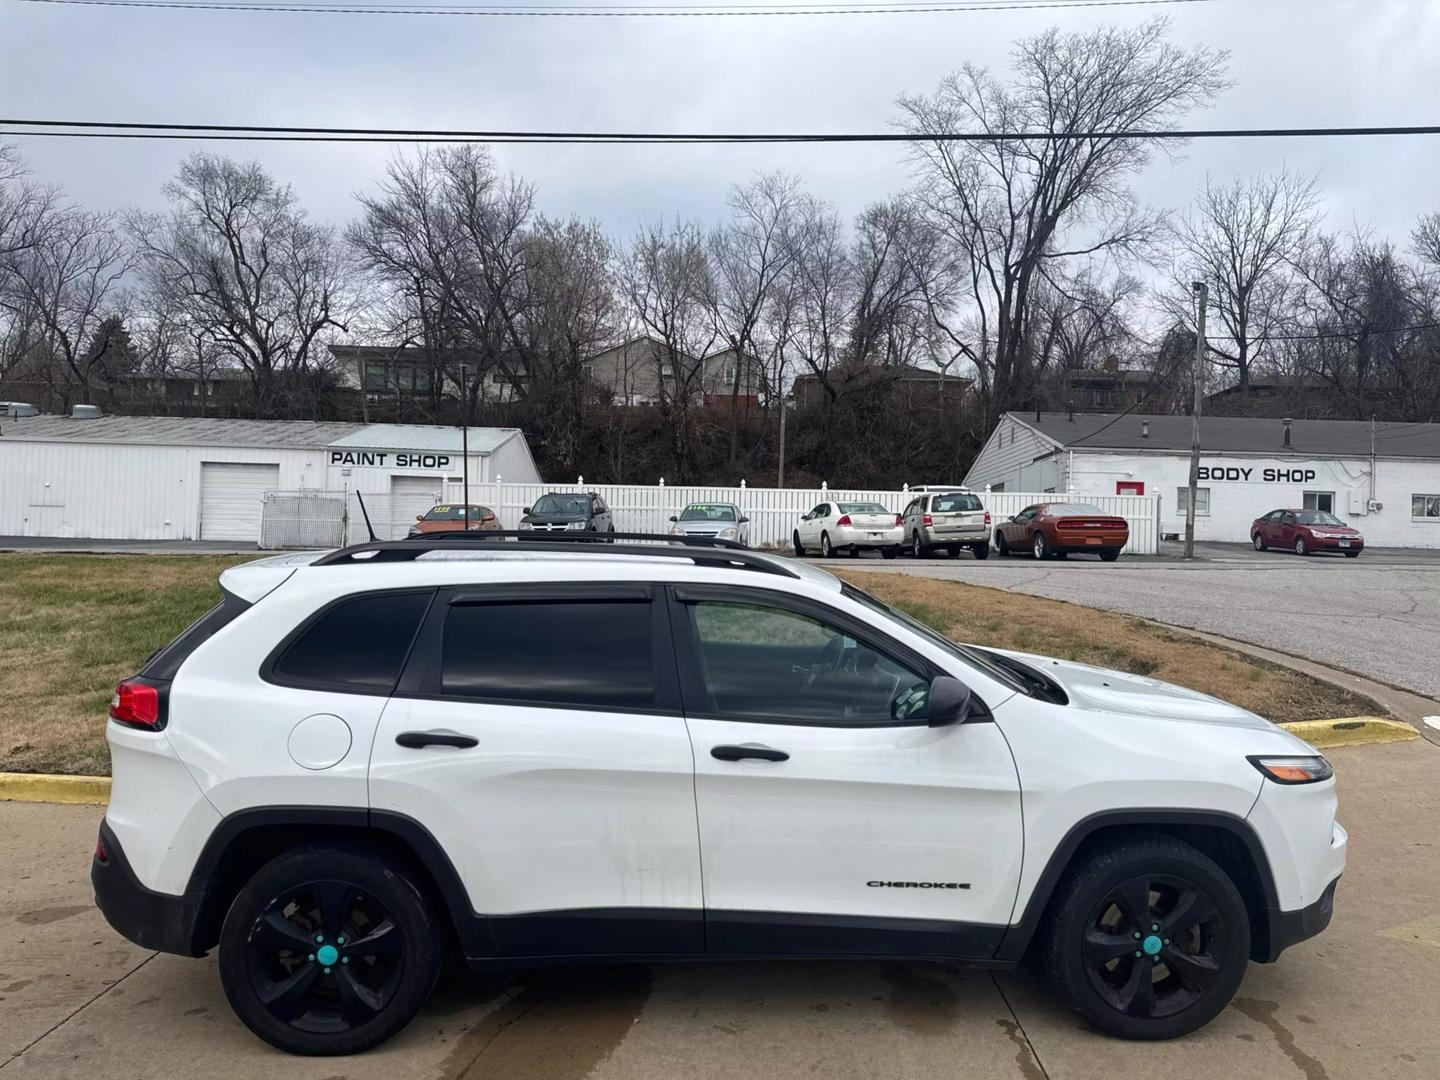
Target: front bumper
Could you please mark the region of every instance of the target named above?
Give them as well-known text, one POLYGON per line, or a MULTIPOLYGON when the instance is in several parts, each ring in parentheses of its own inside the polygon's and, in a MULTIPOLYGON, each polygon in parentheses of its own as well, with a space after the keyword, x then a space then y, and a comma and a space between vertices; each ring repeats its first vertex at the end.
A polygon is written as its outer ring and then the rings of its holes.
POLYGON ((1273 909, 1268 910, 1269 936, 1268 948, 1253 958, 1260 962, 1269 963, 1274 962, 1284 950, 1293 945, 1317 935, 1327 928, 1333 916, 1334 895, 1340 879, 1337 875, 1327 886, 1318 900, 1305 908, 1295 911, 1284 911, 1273 909))
POLYGON ((1363 550, 1365 545, 1363 539, 1357 537, 1339 538, 1317 538, 1313 539, 1312 550, 1321 551, 1353 551, 1357 552, 1363 550))
POLYGON ((111 926, 124 937, 143 948, 188 956, 204 956, 205 950, 195 946, 195 931, 198 921, 200 903, 198 897, 155 892, 142 885, 129 864, 118 839, 103 819, 98 832, 107 856, 103 862, 98 855, 92 860, 91 879, 97 905, 111 926))

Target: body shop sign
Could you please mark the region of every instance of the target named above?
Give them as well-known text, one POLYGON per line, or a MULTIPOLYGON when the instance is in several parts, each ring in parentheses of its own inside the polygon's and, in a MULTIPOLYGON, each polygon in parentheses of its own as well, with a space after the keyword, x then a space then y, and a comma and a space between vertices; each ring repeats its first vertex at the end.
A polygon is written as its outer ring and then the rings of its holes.
POLYGON ((1199 466, 1197 479, 1201 481, 1248 482, 1287 484, 1309 483, 1316 480, 1316 470, 1299 467, 1229 466, 1216 464, 1199 466))
POLYGON ((330 462, 332 466, 416 468, 441 469, 448 467, 451 459, 449 455, 418 452, 394 451, 331 451, 330 462))

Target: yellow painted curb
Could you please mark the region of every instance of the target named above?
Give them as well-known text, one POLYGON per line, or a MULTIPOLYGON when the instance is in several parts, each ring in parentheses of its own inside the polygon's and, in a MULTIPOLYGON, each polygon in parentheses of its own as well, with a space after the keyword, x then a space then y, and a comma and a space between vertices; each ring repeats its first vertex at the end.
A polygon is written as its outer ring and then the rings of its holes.
POLYGON ((1284 723, 1278 725, 1319 749, 1324 749, 1355 745, 1367 745, 1409 740, 1419 738, 1419 732, 1412 726, 1400 721, 1371 716, 1361 716, 1326 720, 1300 721, 1284 723))
POLYGON ((102 805, 109 802, 111 783, 109 777, 73 776, 45 774, 0 773, 0 800, 70 804, 89 804, 102 805))

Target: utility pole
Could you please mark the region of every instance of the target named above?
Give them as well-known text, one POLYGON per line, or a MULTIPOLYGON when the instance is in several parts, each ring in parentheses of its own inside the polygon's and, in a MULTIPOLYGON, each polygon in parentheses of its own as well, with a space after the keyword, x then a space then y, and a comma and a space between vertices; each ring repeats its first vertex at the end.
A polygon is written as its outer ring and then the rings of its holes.
POLYGON ((1196 335, 1196 348, 1192 375, 1193 381, 1192 439, 1188 483, 1188 493, 1186 515, 1184 559, 1188 560, 1194 558, 1194 537, 1198 474, 1201 445, 1201 419, 1203 399, 1206 341, 1206 318, 1208 290, 1204 282, 1193 282, 1192 288, 1197 304, 1196 335))
POLYGON ((462 363, 460 370, 462 445, 462 475, 465 530, 469 531, 471 515, 470 507, 468 437, 469 416, 468 381, 468 367, 462 363))
POLYGON ((782 358, 779 374, 779 384, 777 397, 780 411, 779 424, 777 473, 777 488, 783 488, 786 450, 786 435, 787 407, 784 380, 784 362, 782 358))

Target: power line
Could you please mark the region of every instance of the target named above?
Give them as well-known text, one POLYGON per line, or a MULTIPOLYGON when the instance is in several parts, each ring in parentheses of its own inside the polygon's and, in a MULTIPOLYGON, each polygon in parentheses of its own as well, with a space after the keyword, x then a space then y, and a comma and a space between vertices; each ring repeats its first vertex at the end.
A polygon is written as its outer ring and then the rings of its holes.
POLYGON ((928 143, 1059 142, 1081 140, 1160 140, 1414 136, 1440 134, 1440 125, 1238 129, 988 132, 752 133, 689 133, 383 128, 86 121, 0 118, 0 133, 12 136, 170 138, 199 138, 253 141, 373 142, 416 141, 443 142, 704 144, 709 143, 928 143))
POLYGON ((929 2, 834 6, 818 3, 769 8, 759 8, 720 4, 696 7, 625 5, 591 8, 552 6, 528 6, 523 4, 446 6, 396 3, 385 6, 369 6, 354 2, 257 3, 223 2, 219 0, 13 0, 13 2, 57 6, 81 6, 203 11, 367 15, 409 15, 517 18, 688 18, 838 16, 900 14, 951 14, 1006 11, 1166 6, 1212 3, 1217 0, 1053 0, 961 3, 929 2))

